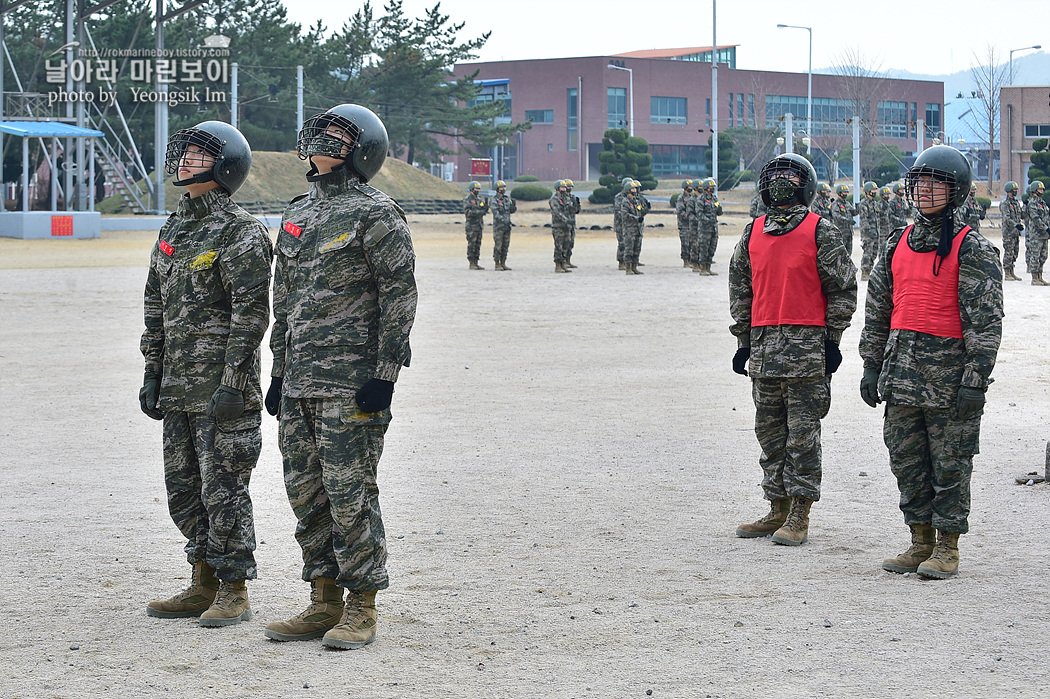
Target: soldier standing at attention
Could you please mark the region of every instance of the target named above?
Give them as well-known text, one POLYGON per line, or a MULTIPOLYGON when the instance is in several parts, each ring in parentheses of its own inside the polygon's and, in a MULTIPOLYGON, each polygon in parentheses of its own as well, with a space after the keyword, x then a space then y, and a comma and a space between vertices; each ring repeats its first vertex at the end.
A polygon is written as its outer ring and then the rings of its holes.
POLYGON ((850 187, 844 183, 836 186, 837 199, 830 204, 831 220, 840 232, 844 247, 851 256, 852 251, 854 216, 858 213, 858 209, 850 199, 850 187))
POLYGON ((698 227, 699 231, 697 260, 699 268, 698 272, 702 275, 709 276, 718 275, 711 269, 718 240, 718 224, 717 217, 722 214, 722 208, 717 198, 717 184, 715 178, 708 178, 703 181, 703 192, 698 195, 696 204, 698 227))
POLYGON ((556 273, 566 273, 571 271, 566 262, 569 252, 570 241, 574 225, 575 216, 573 196, 569 193, 566 180, 557 180, 555 191, 549 200, 552 220, 551 228, 554 241, 554 260, 556 273))
POLYGON ((893 232, 868 284, 865 317, 859 348, 865 365, 859 393, 871 408, 886 400, 883 434, 900 493, 900 508, 911 531, 911 547, 899 556, 884 561, 883 568, 897 573, 916 572, 926 577, 947 578, 958 572, 958 536, 967 532, 973 455, 978 453, 980 421, 1001 337, 1003 310, 1002 273, 997 250, 976 231, 955 222, 953 209, 964 204, 972 175, 966 158, 953 147, 938 145, 921 152, 906 176, 907 193, 919 208, 914 225, 893 232))
POLYGON ((297 518, 296 538, 303 551, 302 579, 311 585, 310 605, 296 617, 267 625, 264 635, 278 641, 308 640, 322 636, 322 645, 338 649, 356 649, 376 640, 376 591, 388 588, 387 547, 376 478, 396 380, 411 358, 409 338, 417 306, 413 245, 403 211, 390 197, 367 184, 381 169, 388 149, 388 135, 378 116, 360 105, 344 104, 308 118, 298 136, 298 157, 310 160, 309 192, 292 200, 285 211, 278 236, 274 283, 273 378, 265 402, 268 413, 278 416, 285 486, 293 512, 297 518))
POLYGON ((626 196, 624 186, 632 181, 632 177, 624 177, 621 182, 621 190, 614 195, 613 202, 613 226, 617 241, 617 254, 618 270, 625 270, 623 236, 623 226, 620 211, 621 202, 626 196))
POLYGON ((1025 206, 1025 220, 1027 224, 1026 247, 1026 263, 1028 270, 1032 277, 1032 285, 1045 286, 1049 284, 1042 277, 1044 264, 1047 258, 1048 232, 1050 228, 1050 211, 1042 198, 1045 190, 1042 182, 1036 181, 1030 185, 1030 194, 1025 206))
POLYGON ((168 508, 175 523, 187 540, 185 551, 193 569, 190 587, 168 599, 148 602, 147 615, 161 618, 200 617, 200 626, 227 626, 252 618, 245 581, 256 578, 255 537, 249 481, 261 451, 260 344, 269 322, 269 288, 272 247, 265 226, 230 199, 247 177, 252 159, 249 145, 238 130, 224 122, 210 121, 174 133, 167 144, 165 170, 178 176, 173 184, 187 188, 175 211, 162 228, 152 252, 144 299, 145 331, 140 339, 146 372, 139 396, 142 412, 156 420, 163 420, 163 449, 168 508))
POLYGON ((496 182, 496 193, 491 202, 491 208, 493 217, 494 261, 494 270, 499 271, 511 271, 506 265, 506 260, 512 228, 511 215, 516 212, 516 203, 513 198, 506 194, 506 183, 501 180, 496 182))
POLYGON ((682 180, 682 190, 676 201, 675 206, 681 249, 681 258, 683 262, 683 267, 691 267, 690 245, 692 224, 694 214, 692 208, 693 180, 682 180))
MULTIPOLYGON (((898 228, 906 226, 908 217, 912 215, 912 208, 904 194, 904 185, 898 182, 892 186, 892 190, 895 196, 891 202, 889 233, 898 228)), ((885 241, 882 242, 884 247, 885 241)))
POLYGON ((1016 197, 1020 187, 1015 181, 1009 181, 1005 186, 1006 197, 1000 205, 1002 239, 1004 248, 1003 255, 1004 280, 1021 280, 1014 273, 1014 266, 1019 252, 1019 237, 1024 228, 1024 211, 1021 201, 1016 197))
POLYGON ((892 201, 892 189, 888 186, 880 188, 880 199, 878 203, 878 235, 876 247, 876 259, 877 259, 885 245, 887 238, 894 228, 893 221, 893 213, 894 205, 892 201))
POLYGON ((753 220, 767 213, 767 208, 763 201, 759 191, 758 191, 756 186, 756 191, 752 198, 749 208, 749 217, 753 220))
POLYGON ((825 218, 830 218, 830 206, 832 202, 832 190, 829 184, 821 182, 818 187, 818 194, 811 206, 811 211, 825 218))
POLYGON ((568 195, 571 200, 573 205, 568 213, 570 229, 568 247, 565 258, 565 267, 570 270, 578 267, 570 261, 574 250, 576 226, 576 216, 581 210, 581 203, 579 197, 573 194, 574 182, 570 179, 566 179, 565 182, 568 195))
POLYGON ((626 274, 631 275, 644 274, 637 269, 644 226, 644 216, 648 212, 639 192, 640 184, 632 180, 623 185, 624 197, 621 201, 619 209, 623 231, 624 249, 624 261, 626 274))
POLYGON ((484 218, 489 209, 488 200, 480 194, 480 182, 472 181, 469 185, 468 194, 463 201, 463 209, 465 217, 465 225, 467 244, 467 258, 469 262, 469 270, 480 270, 485 269, 478 265, 484 226, 484 218))
POLYGON ((862 248, 861 275, 861 280, 867 280, 877 256, 877 243, 879 234, 878 225, 879 220, 878 211, 878 202, 876 198, 878 187, 876 183, 872 181, 864 182, 863 189, 864 195, 859 204, 859 212, 860 232, 862 248))
POLYGON ((839 343, 857 305, 856 270, 833 224, 808 210, 817 189, 816 171, 806 159, 794 153, 776 156, 762 168, 758 186, 769 211, 746 226, 731 260, 729 274, 731 331, 739 343, 732 370, 747 377, 749 361, 753 397, 756 407, 755 430, 761 449, 762 487, 771 509, 762 519, 737 527, 736 536, 747 538, 771 535, 775 543, 797 546, 807 541, 810 507, 820 497, 821 471, 820 422, 830 409, 831 377, 841 362, 839 343))
POLYGON ((977 188, 975 184, 971 184, 968 196, 964 204, 955 213, 957 218, 956 223, 960 225, 965 225, 980 233, 980 221, 985 218, 985 210, 976 199, 977 188))

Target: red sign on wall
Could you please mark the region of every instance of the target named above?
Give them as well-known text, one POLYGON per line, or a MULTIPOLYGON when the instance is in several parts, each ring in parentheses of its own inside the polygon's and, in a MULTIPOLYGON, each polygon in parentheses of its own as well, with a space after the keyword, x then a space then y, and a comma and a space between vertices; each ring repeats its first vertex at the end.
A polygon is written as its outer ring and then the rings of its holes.
POLYGON ((492 160, 487 158, 471 158, 471 169, 470 173, 472 177, 491 177, 491 172, 492 160))
POLYGON ((51 236, 73 236, 73 216, 51 216, 51 236))

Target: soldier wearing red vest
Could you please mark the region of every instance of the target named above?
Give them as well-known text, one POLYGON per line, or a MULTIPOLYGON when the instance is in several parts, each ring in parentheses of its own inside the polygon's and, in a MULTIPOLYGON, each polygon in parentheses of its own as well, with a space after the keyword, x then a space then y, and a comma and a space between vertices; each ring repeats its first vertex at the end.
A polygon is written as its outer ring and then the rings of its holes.
POLYGON ((956 149, 942 145, 923 150, 906 176, 906 192, 917 208, 915 224, 893 232, 869 279, 860 353, 865 363, 860 389, 862 399, 872 407, 885 399, 884 438, 900 493, 900 508, 911 531, 911 548, 882 564, 885 570, 943 579, 958 572, 958 536, 967 532, 973 455, 979 452, 979 429, 985 398, 1000 341, 1003 312, 1002 271, 997 250, 977 232, 953 220, 954 210, 965 203, 973 174, 965 157, 956 149))
POLYGON ((810 507, 820 496, 821 472, 820 422, 829 411, 831 375, 842 361, 838 346, 857 305, 856 269, 844 245, 842 235, 831 221, 808 211, 819 183, 811 163, 796 154, 783 154, 769 161, 761 171, 758 188, 768 212, 747 225, 733 254, 729 271, 730 309, 735 322, 730 329, 739 342, 732 369, 737 373, 751 376, 753 397, 756 407, 755 430, 761 449, 762 487, 771 509, 762 519, 737 527, 736 535, 747 538, 772 535, 774 543, 797 546, 807 541, 810 507))

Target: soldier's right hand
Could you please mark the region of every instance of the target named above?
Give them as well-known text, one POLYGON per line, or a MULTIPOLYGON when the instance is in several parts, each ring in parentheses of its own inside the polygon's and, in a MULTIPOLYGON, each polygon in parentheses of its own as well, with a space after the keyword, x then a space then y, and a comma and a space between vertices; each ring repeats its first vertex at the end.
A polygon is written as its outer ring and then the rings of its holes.
POLYGON ((1017 225, 1016 223, 1016 229, 1018 232, 1022 232, 1024 230, 1024 226, 1022 224, 1018 223, 1017 225))
POLYGON ((865 367, 860 384, 860 393, 863 401, 872 408, 876 407, 882 400, 878 392, 878 388, 879 370, 865 367))
POLYGON ((748 373, 746 368, 750 355, 750 347, 742 347, 737 350, 732 361, 733 371, 738 374, 748 376, 748 373))
POLYGON ((139 392, 140 407, 143 413, 155 420, 162 420, 164 416, 163 412, 158 408, 159 389, 161 380, 159 375, 149 373, 145 373, 143 381, 143 385, 139 392))
POLYGON ((272 377, 271 383, 264 400, 264 404, 267 412, 271 415, 280 418, 280 410, 283 381, 283 377, 277 376, 272 377))

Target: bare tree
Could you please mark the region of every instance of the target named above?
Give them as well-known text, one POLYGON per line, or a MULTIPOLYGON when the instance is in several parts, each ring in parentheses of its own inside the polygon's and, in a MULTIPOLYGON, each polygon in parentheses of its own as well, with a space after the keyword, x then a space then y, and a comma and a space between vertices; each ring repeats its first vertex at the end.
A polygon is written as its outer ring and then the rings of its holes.
MULTIPOLYGON (((878 115, 877 104, 888 95, 888 87, 882 67, 881 59, 864 54, 860 48, 847 48, 838 57, 831 70, 838 79, 838 92, 847 103, 847 119, 860 118, 866 126, 861 129, 861 146, 862 150, 869 142, 874 134, 878 115)), ((828 147, 838 139, 829 139, 828 147)), ((844 140, 851 141, 850 137, 845 135, 844 140)), ((858 162, 855 167, 861 167, 858 162)))
POLYGON ((972 107, 962 115, 975 133, 982 133, 988 137, 988 178, 989 196, 993 196, 995 143, 999 136, 998 128, 999 122, 1001 88, 1007 83, 1007 65, 1000 63, 1001 56, 992 45, 988 45, 985 64, 981 66, 979 57, 974 53, 974 64, 971 65, 970 72, 974 88, 971 92, 972 107))

